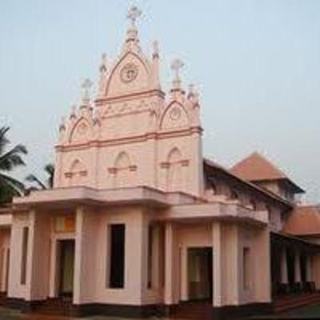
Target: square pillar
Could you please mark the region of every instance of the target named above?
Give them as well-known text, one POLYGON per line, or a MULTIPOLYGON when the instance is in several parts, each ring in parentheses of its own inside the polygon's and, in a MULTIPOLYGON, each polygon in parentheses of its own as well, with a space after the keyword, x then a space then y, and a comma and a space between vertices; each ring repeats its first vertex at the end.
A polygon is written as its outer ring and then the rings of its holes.
POLYGON ((148 230, 149 222, 147 216, 148 211, 138 207, 135 215, 135 219, 126 225, 125 246, 125 287, 133 298, 132 302, 139 305, 143 304, 146 299, 148 287, 148 230))
POLYGON ((175 286, 180 285, 178 284, 177 271, 176 273, 178 267, 176 263, 178 263, 177 259, 175 240, 175 225, 171 222, 167 222, 165 226, 165 277, 164 296, 164 300, 166 305, 176 304, 178 301, 176 294, 176 290, 175 286))
POLYGON ((306 256, 306 280, 307 282, 311 282, 312 280, 312 265, 311 261, 312 259, 310 255, 310 254, 307 253, 306 256))
POLYGON ((213 306, 217 307, 221 307, 223 303, 222 294, 222 289, 223 291, 222 284, 223 275, 222 254, 222 237, 221 224, 218 222, 213 222, 212 227, 213 252, 213 306))
POLYGON ((187 301, 188 299, 188 248, 185 246, 184 245, 181 249, 181 293, 181 300, 183 301, 187 301))
MULTIPOLYGON (((75 217, 76 221, 75 236, 74 270, 73 287, 73 303, 76 304, 93 303, 95 296, 95 286, 97 270, 97 264, 96 260, 97 254, 96 237, 98 224, 96 221, 97 217, 92 209, 86 206, 80 206, 76 208, 75 217)), ((107 253, 99 251, 99 255, 104 255, 107 253)))
POLYGON ((160 255, 161 249, 161 230, 159 225, 155 225, 153 231, 153 236, 152 243, 150 244, 151 243, 147 244, 152 246, 152 266, 151 275, 152 289, 159 289, 161 286, 161 259, 160 255))
POLYGON ((255 257, 254 261, 255 267, 255 272, 254 276, 255 278, 254 282, 255 296, 255 301, 261 303, 271 303, 271 257, 270 242, 271 244, 270 236, 270 232, 268 228, 265 228, 258 231, 257 232, 254 243, 253 242, 255 257))
POLYGON ((287 257, 287 252, 285 247, 284 247, 281 252, 281 284, 283 284, 287 285, 288 283, 288 274, 287 257))
POLYGON ((315 282, 316 290, 319 290, 320 288, 320 255, 318 254, 314 254, 312 257, 311 264, 312 264, 311 268, 312 274, 311 276, 313 281, 315 282))
POLYGON ((25 299, 29 301, 40 300, 46 299, 49 294, 49 266, 50 244, 50 226, 48 225, 50 222, 49 217, 47 217, 45 213, 32 210, 29 215, 30 221, 29 228, 27 266, 26 281, 26 292, 25 299))
POLYGON ((294 267, 295 273, 294 275, 295 283, 301 283, 301 269, 300 256, 300 252, 298 251, 295 252, 294 267))
POLYGON ((76 220, 75 243, 75 248, 74 265, 74 269, 73 292, 73 304, 81 304, 81 298, 83 290, 84 283, 82 281, 83 264, 82 266, 83 258, 83 249, 84 241, 83 236, 85 208, 83 207, 78 207, 76 210, 76 220))

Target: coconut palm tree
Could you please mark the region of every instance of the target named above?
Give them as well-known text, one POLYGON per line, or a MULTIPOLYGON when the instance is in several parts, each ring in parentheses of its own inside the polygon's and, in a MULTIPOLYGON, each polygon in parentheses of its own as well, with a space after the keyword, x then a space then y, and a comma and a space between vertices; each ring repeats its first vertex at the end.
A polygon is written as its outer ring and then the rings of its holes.
POLYGON ((53 187, 54 171, 54 165, 52 164, 47 164, 44 168, 45 174, 46 172, 47 177, 46 181, 43 181, 33 174, 28 175, 26 178, 27 181, 32 183, 32 185, 30 189, 29 187, 30 192, 32 190, 41 190, 50 189, 53 187))
POLYGON ((8 127, 1 127, 0 130, 0 203, 9 202, 11 201, 13 196, 18 196, 23 194, 25 189, 24 184, 10 175, 13 170, 18 167, 26 165, 23 159, 23 155, 27 155, 27 150, 25 146, 21 144, 19 144, 8 150, 6 149, 10 143, 9 139, 7 137, 7 133, 10 128, 8 127))

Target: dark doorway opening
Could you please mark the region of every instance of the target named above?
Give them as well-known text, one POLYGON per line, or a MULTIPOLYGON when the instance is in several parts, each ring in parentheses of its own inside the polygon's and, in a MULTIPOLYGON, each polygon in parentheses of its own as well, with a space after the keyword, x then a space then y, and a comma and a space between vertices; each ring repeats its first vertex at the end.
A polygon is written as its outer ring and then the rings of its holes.
POLYGON ((75 245, 75 240, 59 240, 60 256, 60 263, 59 286, 59 296, 69 297, 73 295, 74 272, 74 267, 75 245))
POLYGON ((212 301, 213 293, 213 255, 212 248, 208 247, 203 247, 199 248, 188 248, 188 295, 190 301, 212 301))
POLYGON ((109 287, 111 288, 124 288, 125 261, 125 224, 115 224, 110 226, 110 264, 109 287))

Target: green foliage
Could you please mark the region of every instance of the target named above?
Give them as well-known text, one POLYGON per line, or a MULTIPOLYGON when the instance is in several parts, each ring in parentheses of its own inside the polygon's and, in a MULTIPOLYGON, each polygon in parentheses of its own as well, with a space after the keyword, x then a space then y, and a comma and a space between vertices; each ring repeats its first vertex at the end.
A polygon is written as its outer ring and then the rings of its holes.
POLYGON ((44 170, 47 176, 47 178, 45 182, 41 181, 36 175, 32 174, 31 174, 26 177, 26 181, 30 182, 33 185, 28 189, 35 190, 33 189, 40 190, 50 189, 53 187, 54 171, 54 165, 52 164, 47 164, 44 168, 44 170))
POLYGON ((26 165, 22 157, 27 154, 27 148, 23 145, 19 144, 10 149, 8 149, 10 142, 7 136, 8 130, 9 132, 9 127, 1 127, 0 130, 0 204, 6 203, 11 201, 13 196, 18 196, 23 194, 25 190, 24 184, 11 176, 13 170, 21 166, 26 165))

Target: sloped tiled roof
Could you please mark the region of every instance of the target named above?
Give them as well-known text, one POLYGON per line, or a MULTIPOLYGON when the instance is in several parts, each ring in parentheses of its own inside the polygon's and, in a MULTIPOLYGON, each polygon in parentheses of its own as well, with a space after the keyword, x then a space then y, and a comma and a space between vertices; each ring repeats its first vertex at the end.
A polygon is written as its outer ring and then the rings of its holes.
POLYGON ((311 205, 309 206, 297 206, 292 212, 289 216, 283 229, 284 233, 300 236, 313 235, 320 235, 320 206, 311 205))
POLYGON ((268 160, 257 152, 254 153, 239 162, 232 167, 231 170, 232 173, 237 175, 246 180, 252 181, 267 180, 287 179, 288 177, 279 169, 275 166, 268 160))
POLYGON ((253 182, 265 181, 276 180, 281 180, 286 182, 295 192, 299 193, 303 193, 305 191, 292 181, 287 175, 268 160, 260 154, 258 152, 254 152, 246 158, 242 160, 233 166, 230 170, 232 173, 246 180, 253 182))

